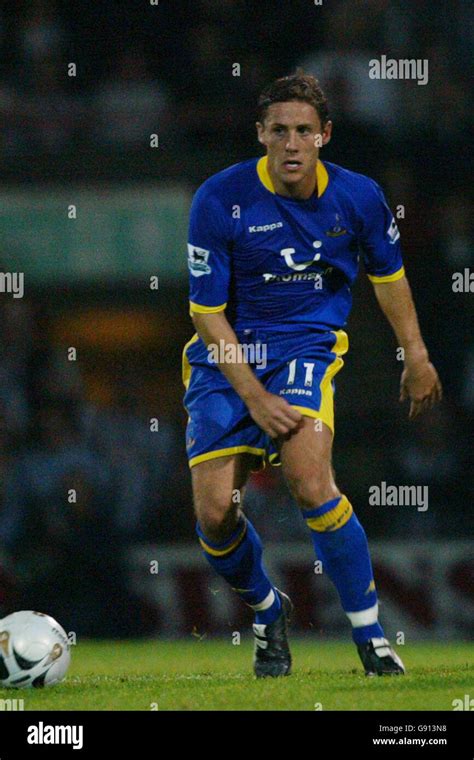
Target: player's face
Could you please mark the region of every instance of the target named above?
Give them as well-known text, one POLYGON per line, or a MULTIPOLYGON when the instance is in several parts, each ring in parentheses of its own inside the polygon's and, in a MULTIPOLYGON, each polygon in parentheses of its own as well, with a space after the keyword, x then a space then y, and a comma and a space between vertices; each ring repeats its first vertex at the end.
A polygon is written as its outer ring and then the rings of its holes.
POLYGON ((318 113, 311 104, 299 101, 273 103, 268 109, 264 123, 257 122, 258 139, 267 149, 269 173, 277 193, 294 197, 308 198, 314 191, 316 183, 315 170, 321 146, 330 141, 332 125, 330 121, 322 128, 318 113))

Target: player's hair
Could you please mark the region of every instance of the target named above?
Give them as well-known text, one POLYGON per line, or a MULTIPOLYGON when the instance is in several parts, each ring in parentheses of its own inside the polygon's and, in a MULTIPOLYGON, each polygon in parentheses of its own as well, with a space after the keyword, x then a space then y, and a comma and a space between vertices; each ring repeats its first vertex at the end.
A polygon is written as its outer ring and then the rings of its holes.
POLYGON ((305 74, 302 69, 297 69, 294 74, 276 79, 260 94, 257 106, 257 120, 263 124, 270 105, 278 102, 299 101, 306 102, 313 106, 318 114, 323 127, 329 119, 329 111, 326 97, 317 78, 310 74, 305 74))

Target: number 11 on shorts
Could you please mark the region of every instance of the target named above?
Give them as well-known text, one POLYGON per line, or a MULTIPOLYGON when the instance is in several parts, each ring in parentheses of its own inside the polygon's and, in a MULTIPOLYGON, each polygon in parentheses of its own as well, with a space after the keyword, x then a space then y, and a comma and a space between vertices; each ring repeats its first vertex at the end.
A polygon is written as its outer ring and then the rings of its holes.
MULTIPOLYGON (((305 373, 304 386, 311 386, 313 381, 313 377, 314 363, 310 362, 304 362, 303 366, 305 367, 305 373)), ((294 384, 296 373, 296 365, 297 359, 294 359, 289 362, 289 372, 288 377, 287 384, 290 385, 294 384)))

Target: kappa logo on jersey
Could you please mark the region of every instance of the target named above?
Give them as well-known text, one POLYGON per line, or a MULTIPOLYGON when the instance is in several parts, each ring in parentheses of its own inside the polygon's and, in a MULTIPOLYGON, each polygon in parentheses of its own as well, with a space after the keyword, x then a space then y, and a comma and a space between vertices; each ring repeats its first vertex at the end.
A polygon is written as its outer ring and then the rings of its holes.
POLYGON ((188 249, 188 264, 190 272, 193 276, 198 277, 208 274, 212 271, 207 262, 209 257, 210 251, 188 243, 187 247, 188 249))
POLYGON ((264 225, 257 225, 249 226, 248 229, 250 233, 271 231, 284 227, 283 223, 281 221, 277 222, 264 225))
POLYGON ((390 238, 390 244, 394 244, 400 237, 399 229, 398 228, 394 218, 393 217, 390 225, 387 231, 387 233, 390 238))

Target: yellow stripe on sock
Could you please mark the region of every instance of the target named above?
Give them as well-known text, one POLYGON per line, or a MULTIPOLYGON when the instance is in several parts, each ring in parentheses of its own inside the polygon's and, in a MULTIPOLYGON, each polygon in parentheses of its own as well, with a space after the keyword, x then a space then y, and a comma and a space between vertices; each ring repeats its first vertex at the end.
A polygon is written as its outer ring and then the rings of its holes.
POLYGON ((228 554, 234 550, 242 541, 246 533, 247 523, 245 522, 243 526, 242 530, 239 535, 232 544, 224 549, 216 549, 210 546, 201 538, 198 539, 203 549, 209 554, 216 557, 222 557, 228 554))
POLYGON ((323 515, 310 518, 306 520, 308 526, 314 531, 321 532, 337 530, 347 523, 353 513, 353 508, 346 496, 342 495, 338 504, 331 510, 323 515))

